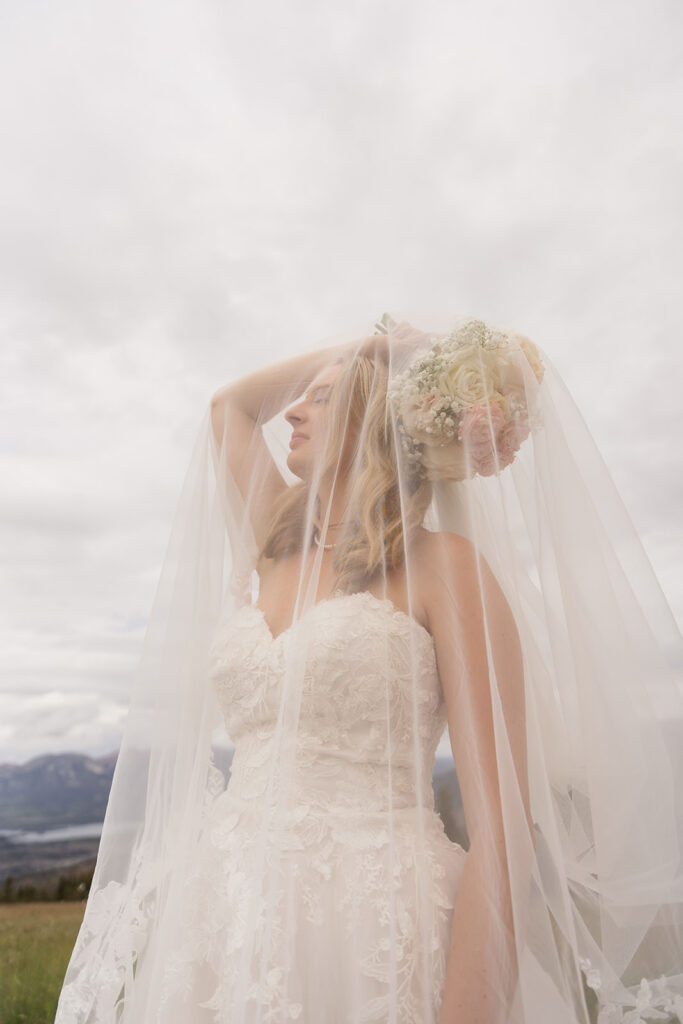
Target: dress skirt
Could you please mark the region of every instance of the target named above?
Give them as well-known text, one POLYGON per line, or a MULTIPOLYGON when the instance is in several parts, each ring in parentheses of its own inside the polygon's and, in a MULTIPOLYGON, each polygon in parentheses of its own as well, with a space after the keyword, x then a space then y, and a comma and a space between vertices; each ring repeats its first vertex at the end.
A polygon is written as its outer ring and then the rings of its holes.
POLYGON ((453 910, 466 852, 446 836, 441 819, 433 808, 400 807, 390 812, 360 812, 298 805, 286 815, 276 834, 274 823, 265 825, 255 806, 236 798, 227 790, 211 805, 178 915, 170 927, 170 951, 165 964, 158 1020, 168 1024, 366 1024, 436 1024, 443 992, 453 910))

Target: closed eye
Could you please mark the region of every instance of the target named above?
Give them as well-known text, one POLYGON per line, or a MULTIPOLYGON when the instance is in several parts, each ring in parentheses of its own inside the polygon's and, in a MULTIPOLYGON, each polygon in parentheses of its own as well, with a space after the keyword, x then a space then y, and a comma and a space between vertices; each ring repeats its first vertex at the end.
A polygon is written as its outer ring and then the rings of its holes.
POLYGON ((308 397, 312 399, 312 404, 323 404, 329 402, 329 385, 322 385, 314 387, 308 397))

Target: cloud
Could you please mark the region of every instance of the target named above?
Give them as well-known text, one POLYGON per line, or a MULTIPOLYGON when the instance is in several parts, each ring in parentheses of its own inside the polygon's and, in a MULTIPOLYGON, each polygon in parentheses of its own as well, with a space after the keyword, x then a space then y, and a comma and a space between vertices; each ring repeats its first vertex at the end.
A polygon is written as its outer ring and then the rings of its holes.
POLYGON ((336 332, 372 321, 387 308, 473 312, 524 330, 551 355, 598 442, 678 619, 683 622, 681 499, 681 196, 681 8, 667 0, 641 7, 581 0, 565 10, 533 0, 507 7, 487 2, 367 3, 245 3, 67 0, 56 7, 43 1, 7 10, 0 45, 0 129, 3 139, 0 227, 0 474, 0 593, 7 611, 2 632, 3 758, 21 758, 70 743, 94 753, 109 750, 128 694, 176 503, 200 419, 213 390, 257 365, 330 342, 336 332))
POLYGON ((61 690, 48 690, 39 695, 23 696, 20 703, 10 694, 0 694, 0 742, 8 760, 20 762, 47 751, 56 753, 77 750, 95 755, 118 749, 122 733, 125 708, 98 692, 82 693, 75 695, 64 694, 61 690))

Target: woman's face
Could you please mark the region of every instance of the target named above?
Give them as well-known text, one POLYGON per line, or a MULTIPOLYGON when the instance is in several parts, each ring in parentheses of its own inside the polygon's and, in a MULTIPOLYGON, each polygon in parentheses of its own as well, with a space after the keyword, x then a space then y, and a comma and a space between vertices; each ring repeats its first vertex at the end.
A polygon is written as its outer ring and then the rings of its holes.
POLYGON ((325 368, 317 374, 300 400, 286 411, 285 418, 293 429, 289 444, 290 450, 286 460, 289 468, 300 480, 309 478, 320 461, 324 457, 329 439, 329 399, 332 386, 342 369, 341 364, 337 363, 325 368))

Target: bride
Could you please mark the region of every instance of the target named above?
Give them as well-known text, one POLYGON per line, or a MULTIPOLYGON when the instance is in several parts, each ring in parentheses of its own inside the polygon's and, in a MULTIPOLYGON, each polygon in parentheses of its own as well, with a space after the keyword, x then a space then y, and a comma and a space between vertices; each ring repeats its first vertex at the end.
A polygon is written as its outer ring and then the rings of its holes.
POLYGON ((385 314, 374 330, 263 369, 216 391, 200 427, 149 623, 86 912, 61 995, 56 1022, 146 1022, 461 1024, 683 1021, 681 830, 680 782, 665 718, 679 709, 680 636, 641 545, 581 418, 546 353, 521 333, 462 316, 416 326, 385 314), (452 755, 468 833, 463 846, 448 837, 436 808, 431 780, 437 748, 445 740, 452 755), (223 744, 234 748, 227 785, 211 754, 223 744))

